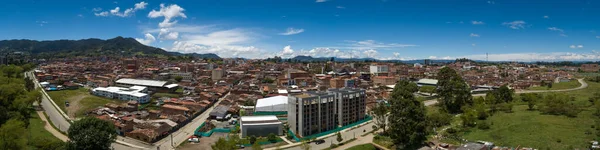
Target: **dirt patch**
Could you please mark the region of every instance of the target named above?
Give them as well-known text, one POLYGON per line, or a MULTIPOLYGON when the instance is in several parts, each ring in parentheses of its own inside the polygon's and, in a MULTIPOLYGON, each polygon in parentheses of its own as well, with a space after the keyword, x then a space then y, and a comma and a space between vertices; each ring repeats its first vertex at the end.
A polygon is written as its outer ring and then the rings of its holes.
POLYGON ((87 95, 79 94, 81 95, 77 95, 69 98, 65 101, 68 101, 70 105, 69 107, 66 107, 67 113, 70 118, 76 118, 76 112, 78 112, 81 107, 80 101, 85 98, 89 96, 87 95))
POLYGON ((227 135, 227 133, 221 133, 215 132, 209 137, 202 137, 199 139, 199 143, 188 143, 185 145, 178 148, 176 149, 183 150, 212 150, 211 145, 215 144, 216 142, 220 137, 225 138, 227 135))

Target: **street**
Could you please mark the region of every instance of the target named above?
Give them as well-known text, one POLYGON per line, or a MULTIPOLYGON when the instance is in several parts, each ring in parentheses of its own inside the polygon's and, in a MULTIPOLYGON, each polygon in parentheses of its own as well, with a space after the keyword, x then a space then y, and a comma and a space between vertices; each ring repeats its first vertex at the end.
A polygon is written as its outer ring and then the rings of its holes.
MULTIPOLYGON (((344 142, 356 137, 358 139, 362 139, 359 141, 362 141, 369 136, 363 137, 360 136, 362 135, 373 130, 372 126, 375 124, 371 121, 372 122, 367 123, 362 126, 355 129, 347 130, 345 133, 344 131, 340 132, 342 136, 343 140, 342 142, 344 142)), ((330 137, 324 138, 325 141, 326 142, 318 145, 313 142, 310 143, 310 149, 317 150, 326 149, 324 148, 329 148, 332 143, 337 144, 337 135, 336 137, 335 135, 330 137)), ((296 147, 289 148, 288 150, 302 150, 300 146, 296 146, 296 147)), ((355 143, 358 141, 354 141, 350 143, 355 143)), ((370 139, 372 140, 372 136, 370 139)))
POLYGON ((191 136, 194 134, 195 129, 208 119, 209 115, 209 114, 222 100, 230 94, 228 93, 217 101, 215 104, 203 113, 197 117, 192 121, 169 136, 159 141, 154 143, 155 146, 161 150, 172 149, 185 141, 191 136), (173 140, 173 144, 171 143, 173 140))
MULTIPOLYGON (((219 99, 215 104, 188 124, 171 134, 171 136, 166 137, 156 143, 150 144, 134 139, 126 137, 118 136, 115 143, 111 144, 111 147, 116 150, 144 149, 164 149, 162 150, 173 149, 178 145, 184 142, 190 136, 194 134, 194 130, 203 122, 209 117, 209 113, 213 110, 214 106, 217 106, 225 97, 229 95, 229 92, 228 94, 219 99)), ((64 111, 62 114, 59 109, 60 108, 55 107, 53 103, 47 97, 45 90, 42 94, 42 107, 47 115, 52 124, 61 131, 66 133, 71 125, 67 119, 63 117, 64 111)), ((26 72, 25 75, 33 79, 36 88, 41 88, 40 85, 35 77, 32 72, 26 72)), ((62 135, 56 135, 58 137, 62 135)))

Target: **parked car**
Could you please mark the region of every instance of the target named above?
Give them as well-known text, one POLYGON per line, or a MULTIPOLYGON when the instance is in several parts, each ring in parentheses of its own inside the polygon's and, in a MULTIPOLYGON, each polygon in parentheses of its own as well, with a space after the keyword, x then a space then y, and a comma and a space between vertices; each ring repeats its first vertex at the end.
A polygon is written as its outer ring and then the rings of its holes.
POLYGON ((325 140, 321 139, 319 140, 312 141, 314 142, 314 143, 318 145, 321 144, 325 143, 325 140))

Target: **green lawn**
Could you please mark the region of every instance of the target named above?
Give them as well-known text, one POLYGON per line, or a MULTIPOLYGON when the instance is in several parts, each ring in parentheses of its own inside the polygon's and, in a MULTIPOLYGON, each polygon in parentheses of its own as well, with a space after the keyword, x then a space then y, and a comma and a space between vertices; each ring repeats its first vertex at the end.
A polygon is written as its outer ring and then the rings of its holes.
POLYGON ((76 90, 70 90, 52 91, 46 91, 47 93, 52 99, 60 108, 62 110, 65 112, 67 111, 65 105, 65 101, 70 98, 78 95, 87 94, 89 95, 88 90, 84 88, 80 88, 76 90))
POLYGON ((37 149, 34 145, 39 143, 40 142, 61 142, 62 144, 62 141, 51 134, 51 133, 44 129, 45 122, 42 121, 37 114, 37 113, 33 112, 30 119, 29 120, 29 125, 27 128, 29 143, 29 145, 28 143, 30 149, 37 149))
POLYGON ((567 89, 576 88, 582 85, 576 80, 572 80, 568 82, 553 83, 552 86, 552 88, 548 88, 547 86, 531 87, 527 89, 529 90, 554 90, 567 89))
POLYGON ((346 150, 376 150, 376 147, 371 144, 361 144, 363 145, 357 145, 349 148, 346 150))
POLYGON ((71 101, 77 98, 83 98, 79 102, 79 109, 75 110, 74 115, 79 116, 83 115, 86 111, 97 107, 102 106, 108 103, 122 103, 122 101, 110 99, 93 95, 90 94, 86 88, 80 88, 76 90, 46 91, 52 99, 65 113, 69 113, 65 105, 65 101, 70 101, 71 106, 76 105, 71 101))
MULTIPOLYGON (((546 115, 542 114, 538 111, 533 111, 527 110, 527 106, 522 102, 516 103, 513 109, 514 113, 509 113, 499 112, 490 117, 486 121, 490 122, 491 128, 487 130, 481 130, 473 127, 464 133, 463 138, 473 141, 481 140, 493 142, 497 145, 514 147, 518 146, 525 147, 532 147, 538 149, 560 149, 585 148, 589 145, 588 141, 596 140, 594 125, 595 118, 593 114, 594 109, 590 107, 591 103, 587 101, 589 97, 600 89, 600 83, 588 82, 589 87, 585 89, 566 92, 560 92, 576 98, 574 103, 584 110, 575 118, 571 118, 564 116, 546 115), (585 134, 590 131, 593 134, 585 134)), ((551 93, 543 93, 543 95, 547 95, 551 93)), ((520 99, 515 99, 515 101, 520 101, 520 99)))
POLYGON ((99 97, 97 96, 91 95, 85 98, 80 101, 81 107, 77 112, 76 111, 77 116, 81 116, 85 114, 86 111, 102 106, 103 106, 108 103, 115 103, 119 104, 124 102, 124 101, 108 99, 108 98, 99 97))
POLYGON ((463 138, 473 141, 481 140, 494 142, 496 145, 516 147, 518 146, 527 147, 531 147, 539 149, 566 149, 570 146, 577 148, 587 148, 589 141, 594 140, 595 136, 585 134, 587 131, 592 132, 596 129, 591 128, 595 121, 591 119, 591 111, 582 111, 577 118, 569 118, 565 116, 542 115, 539 111, 529 111, 525 105, 519 105, 514 108, 514 113, 498 113, 486 120, 491 123, 491 128, 487 130, 482 130, 474 128, 466 132, 463 138))

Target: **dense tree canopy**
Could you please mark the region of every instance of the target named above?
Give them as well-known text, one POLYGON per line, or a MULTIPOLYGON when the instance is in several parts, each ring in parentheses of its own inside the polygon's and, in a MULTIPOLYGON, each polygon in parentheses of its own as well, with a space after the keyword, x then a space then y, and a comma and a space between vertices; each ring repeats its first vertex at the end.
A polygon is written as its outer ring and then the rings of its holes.
POLYGON ((0 65, 0 140, 0 149, 14 150, 21 149, 27 149, 27 145, 29 140, 26 136, 28 134, 26 129, 29 125, 29 119, 33 111, 32 103, 40 98, 40 93, 34 90, 28 91, 26 87, 26 78, 23 78, 23 71, 28 70, 34 67, 30 64, 21 66, 9 65, 0 65))
POLYGON ((17 150, 26 149, 27 145, 26 131, 25 126, 23 122, 15 119, 11 119, 5 123, 0 127, 0 149, 7 150, 17 150))
POLYGON ((106 150, 110 149, 110 145, 114 142, 117 136, 116 130, 113 124, 107 121, 92 117, 87 117, 80 120, 74 122, 71 126, 68 131, 68 136, 70 140, 67 144, 67 149, 86 150, 106 150))
POLYGON ((463 106, 470 105, 474 102, 471 95, 469 86, 467 84, 462 78, 462 77, 457 74, 456 71, 448 67, 443 67, 438 73, 438 85, 439 87, 436 92, 440 98, 439 100, 441 104, 443 109, 450 113, 460 113, 463 106))
POLYGON ((417 85, 403 80, 396 84, 390 99, 391 109, 391 114, 389 118, 390 128, 388 133, 397 145, 404 148, 411 148, 419 145, 426 140, 427 125, 424 105, 414 97, 413 93, 417 91, 417 85))
POLYGON ((375 125, 379 128, 383 129, 384 134, 386 131, 387 121, 389 114, 388 116, 389 111, 389 107, 384 103, 377 103, 371 110, 371 114, 374 118, 375 125))

